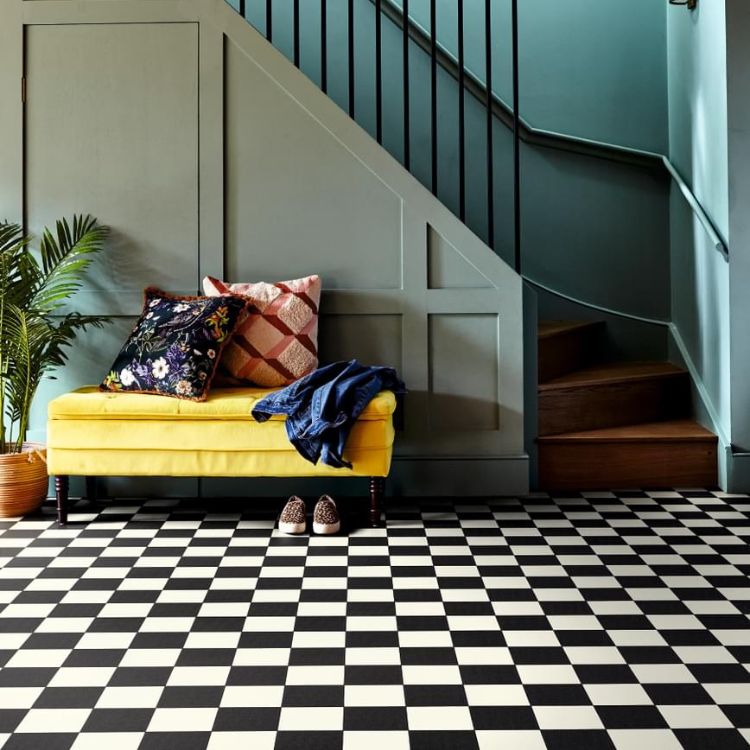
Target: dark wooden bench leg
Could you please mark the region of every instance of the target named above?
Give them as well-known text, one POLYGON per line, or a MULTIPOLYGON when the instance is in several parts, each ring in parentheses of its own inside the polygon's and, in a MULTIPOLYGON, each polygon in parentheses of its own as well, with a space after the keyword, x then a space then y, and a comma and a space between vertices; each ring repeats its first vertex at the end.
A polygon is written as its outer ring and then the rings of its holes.
POLYGON ((371 477, 370 482, 371 508, 371 524, 374 528, 380 526, 381 520, 382 507, 385 495, 385 477, 371 477))
POLYGON ((58 517, 58 523, 64 526, 67 522, 67 518, 69 486, 69 476, 56 476, 54 480, 58 517))
POLYGON ((98 491, 97 478, 92 476, 87 476, 85 479, 85 483, 86 497, 89 503, 96 503, 98 499, 98 491))

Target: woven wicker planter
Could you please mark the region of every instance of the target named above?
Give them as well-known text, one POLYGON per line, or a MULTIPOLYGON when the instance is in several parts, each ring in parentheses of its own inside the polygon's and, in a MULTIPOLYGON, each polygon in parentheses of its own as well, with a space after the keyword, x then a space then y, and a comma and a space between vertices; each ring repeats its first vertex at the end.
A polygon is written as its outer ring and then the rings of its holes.
POLYGON ((47 496, 48 480, 45 445, 36 443, 25 443, 21 454, 0 454, 0 517, 10 517, 24 515, 38 509, 47 496))

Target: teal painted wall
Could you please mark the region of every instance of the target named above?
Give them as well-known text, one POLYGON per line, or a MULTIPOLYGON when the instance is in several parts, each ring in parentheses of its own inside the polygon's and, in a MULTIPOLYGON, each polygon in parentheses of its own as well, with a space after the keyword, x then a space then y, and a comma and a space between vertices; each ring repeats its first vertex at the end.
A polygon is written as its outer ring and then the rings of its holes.
MULTIPOLYGON (((668 319, 670 311, 669 252, 669 182, 639 168, 553 150, 528 147, 522 153, 522 221, 523 270, 532 278, 578 298, 640 316, 668 319)), ((661 2, 637 0, 627 4, 613 2, 533 0, 521 4, 522 116, 537 128, 655 151, 666 151, 667 129, 665 10, 661 2)), ((438 75, 438 195, 445 204, 458 213, 458 90, 456 82, 441 69, 438 75)), ((487 239, 485 108, 480 102, 466 96, 467 223, 482 239, 487 239)), ((383 144, 397 159, 403 159, 402 34, 390 21, 383 20, 383 144)), ((374 137, 375 133, 374 5, 368 0, 355 0, 355 118, 374 137)), ((430 58, 413 44, 410 53, 412 173, 426 185, 430 186, 430 58)), ((497 121, 494 128, 496 250, 507 262, 513 261, 512 183, 512 142, 509 131, 497 121)), ((347 48, 347 0, 328 0, 328 91, 341 108, 348 109, 347 48)), ((510 2, 493 2, 493 80, 501 97, 511 100, 510 2)), ((320 3, 301 2, 301 69, 316 82, 320 81, 320 3)), ((484 80, 484 3, 466 1, 466 52, 468 69, 484 80)), ((273 42, 288 58, 292 56, 292 0, 274 0, 273 42)), ((449 52, 456 53, 455 1, 438 0, 438 40, 449 52)), ((247 18, 262 32, 265 28, 265 0, 246 0, 247 18)), ((410 0, 410 14, 429 31, 429 0, 410 0)))
POLYGON ((710 212, 719 230, 726 236, 728 232, 727 90, 726 86, 727 66, 724 3, 712 3, 708 1, 699 4, 698 9, 690 13, 679 7, 670 9, 668 20, 669 101, 670 158, 693 189, 698 198, 710 212))
MULTIPOLYGON (((726 59, 724 3, 703 1, 693 13, 679 7, 669 8, 668 28, 670 158, 690 185, 721 233, 728 238, 729 230, 726 59)), ((705 232, 679 194, 675 185, 671 202, 672 318, 697 375, 697 384, 707 405, 702 419, 713 426, 729 441, 732 431, 730 396, 730 344, 729 265, 711 245, 705 232)))
MULTIPOLYGON (((750 464, 750 413, 750 337, 747 330, 750 317, 750 98, 750 49, 750 5, 744 0, 726 0, 727 74, 727 131, 728 135, 729 233, 731 248, 730 300, 731 314, 731 382, 732 444, 736 451, 746 454, 741 460, 745 465, 750 464)), ((750 467, 743 472, 744 480, 739 489, 750 492, 750 467)))
MULTIPOLYGON (((596 3, 589 0, 528 0, 519 4, 519 30, 521 110, 532 126, 556 132, 663 153, 668 147, 667 111, 666 2, 604 0, 596 3)), ((507 102, 512 101, 512 69, 511 12, 509 0, 496 0, 492 7, 493 46, 492 51, 493 90, 507 102)), ((347 0, 328 0, 329 76, 335 66, 342 75, 334 75, 332 94, 346 99, 346 56, 347 0)), ((479 0, 465 2, 465 56, 467 69, 482 82, 487 77, 484 41, 485 18, 484 3, 479 0)), ((319 73, 320 3, 300 3, 302 68, 317 81, 319 73)), ((371 0, 357 0, 355 7, 355 43, 360 74, 368 72, 362 61, 373 56, 374 40, 368 20, 373 13, 371 0)), ((439 44, 456 58, 457 54, 457 9, 455 0, 437 0, 437 36, 439 44)), ((273 23, 274 43, 290 58, 292 54, 292 0, 274 0, 273 23)), ((411 0, 409 7, 411 19, 430 34, 430 0, 411 0)), ((259 30, 265 30, 265 0, 246 0, 246 16, 259 30)), ((371 76, 364 76, 357 103, 372 110, 374 95, 371 76)), ((385 77, 397 72, 392 64, 401 62, 398 47, 385 54, 385 77)), ((229 1, 237 8, 237 0, 229 1)))
POLYGON ((666 152, 668 138, 667 119, 666 0, 532 0, 519 1, 520 39, 521 109, 525 118, 535 127, 660 153, 666 152))
MULTIPOLYGON (((527 0, 519 4, 519 32, 521 108, 525 119, 537 128, 658 152, 666 151, 668 139, 667 120, 666 3, 649 0, 633 0, 629 2, 580 0, 527 0)), ((493 48, 492 53, 493 88, 505 101, 512 101, 512 67, 511 9, 509 0, 499 0, 492 3, 493 48)), ((469 0, 465 4, 466 67, 483 82, 486 77, 484 46, 485 10, 482 0, 469 0)), ((455 0, 437 0, 437 36, 440 44, 455 57, 457 53, 457 5, 455 0)), ((410 16, 426 30, 430 30, 430 0, 410 0, 410 16)), ((345 19, 345 2, 340 13, 345 19)))

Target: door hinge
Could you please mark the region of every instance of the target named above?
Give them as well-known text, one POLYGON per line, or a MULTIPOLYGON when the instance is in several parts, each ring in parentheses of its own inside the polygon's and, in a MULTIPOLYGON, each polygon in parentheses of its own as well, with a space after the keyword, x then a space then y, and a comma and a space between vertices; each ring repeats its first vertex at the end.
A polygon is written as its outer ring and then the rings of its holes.
POLYGON ((21 89, 22 103, 26 103, 26 80, 25 75, 23 78, 22 76, 21 89))

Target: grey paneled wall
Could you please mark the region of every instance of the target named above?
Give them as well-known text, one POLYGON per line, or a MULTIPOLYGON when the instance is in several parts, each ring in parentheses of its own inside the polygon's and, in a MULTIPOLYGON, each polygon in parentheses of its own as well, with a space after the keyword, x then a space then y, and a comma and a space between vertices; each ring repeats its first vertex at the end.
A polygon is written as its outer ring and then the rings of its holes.
MULTIPOLYGON (((639 316, 668 318, 670 305, 669 208, 669 179, 640 167, 525 144, 521 156, 521 202, 522 266, 525 276, 576 298, 639 316)), ((626 4, 585 0, 536 0, 520 4, 520 88, 522 116, 536 128, 663 152, 667 133, 665 47, 666 1, 632 0, 626 4)), ((440 67, 437 76, 438 145, 438 196, 453 212, 459 213, 458 88, 456 80, 440 67)), ((483 240, 487 238, 486 181, 486 110, 483 103, 468 95, 465 102, 466 186, 466 222, 483 240)), ((410 134, 412 174, 430 188, 432 143, 430 115, 431 68, 429 55, 412 41, 410 55, 410 134)), ((375 59, 375 4, 369 0, 354 1, 355 119, 374 137, 376 132, 375 59)), ((402 31, 386 18, 382 28, 383 60, 383 144, 403 164, 403 94, 402 31)), ((497 118, 493 127, 496 251, 512 265, 514 250, 512 134, 497 118)), ((346 111, 348 107, 347 0, 328 0, 328 93, 346 111)), ((493 0, 493 79, 496 92, 511 102, 510 0, 493 0)), ((301 2, 300 68, 313 80, 320 83, 320 0, 301 2)), ((484 2, 465 2, 466 66, 484 80, 484 2)), ((293 0, 273 0, 273 41, 288 58, 292 57, 293 0)), ((455 55, 457 47, 455 0, 437 0, 438 40, 455 55)), ((247 19, 262 31, 265 27, 266 0, 245 0, 247 19)), ((429 30, 429 1, 411 0, 410 15, 429 30)), ((563 315, 563 304, 552 310, 554 317, 563 315)), ((623 341, 632 357, 638 352, 623 341)))
POLYGON ((295 267, 302 273, 320 272, 325 282, 321 324, 321 357, 324 362, 355 356, 366 362, 395 365, 403 372, 411 391, 405 400, 405 424, 395 451, 402 458, 459 457, 496 461, 500 455, 520 455, 522 401, 513 396, 520 384, 520 338, 517 277, 340 110, 224 6, 216 2, 217 16, 228 33, 225 41, 226 223, 225 272, 230 279, 287 277, 295 267))
POLYGON ((43 437, 46 400, 74 385, 101 379, 141 309, 143 288, 151 284, 183 294, 196 292, 199 272, 198 197, 198 23, 99 23, 76 25, 29 25, 25 35, 27 93, 25 125, 25 211, 29 229, 36 234, 60 216, 79 211, 91 212, 112 229, 106 254, 97 261, 74 305, 80 311, 116 316, 114 325, 104 332, 96 331, 82 338, 60 379, 45 383, 35 406, 32 430, 43 437))
MULTIPOLYGON (((377 144, 220 0, 61 0, 55 3, 5 0, 17 13, 15 27, 1 31, 8 41, 25 34, 26 125, 16 130, 0 118, 12 146, 24 148, 25 214, 34 232, 60 215, 89 210, 113 228, 112 242, 74 307, 114 315, 116 324, 83 340, 73 353, 70 366, 40 396, 34 416, 34 437, 43 437, 46 400, 65 389, 102 378, 140 307, 140 289, 151 283, 179 292, 194 292, 205 272, 233 281, 288 278, 316 272, 324 278, 321 324, 321 361, 351 358, 397 366, 408 384, 396 450, 392 487, 410 493, 520 493, 527 488, 527 461, 523 448, 521 280, 377 144)), ((265 483, 202 483, 207 494, 267 491, 265 483)), ((0 175, 0 197, 22 188, 12 171, 0 175)), ((21 45, 0 46, 0 71, 19 56, 21 45)), ((143 488, 128 481, 109 485, 118 494, 143 488)), ((0 145, 0 163, 14 163, 10 145, 0 145)), ((188 483, 165 491, 194 493, 200 486, 188 483)), ((0 74, 0 95, 12 86, 11 78, 0 74)))
POLYGON ((85 292, 77 299, 77 307, 112 314, 136 315, 140 310, 142 289, 150 283, 183 294, 196 293, 199 272, 198 199, 198 27, 197 23, 151 24, 30 25, 26 34, 27 95, 25 129, 26 157, 26 212, 30 230, 37 232, 63 214, 68 215, 83 209, 101 218, 112 230, 108 251, 87 281, 85 292))
POLYGON ((227 204, 226 209, 226 274, 232 278, 283 278, 319 272, 327 289, 399 289, 401 285, 401 198, 377 177, 340 142, 322 129, 312 113, 306 112, 232 42, 227 40, 225 77, 226 165, 227 204))

